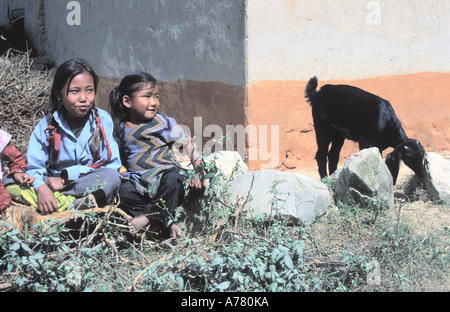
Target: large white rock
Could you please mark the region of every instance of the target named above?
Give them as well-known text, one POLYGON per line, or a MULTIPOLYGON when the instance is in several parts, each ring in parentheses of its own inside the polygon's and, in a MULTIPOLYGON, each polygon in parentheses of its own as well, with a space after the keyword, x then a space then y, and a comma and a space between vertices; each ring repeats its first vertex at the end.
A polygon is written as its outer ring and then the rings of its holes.
MULTIPOLYGON (((249 171, 248 167, 238 152, 234 151, 221 151, 219 152, 215 152, 208 156, 203 159, 208 166, 214 163, 215 167, 219 170, 218 175, 220 171, 223 175, 223 179, 219 180, 225 183, 240 175, 249 171)), ((189 170, 193 169, 191 162, 184 159, 179 160, 180 164, 182 168, 189 170)))
POLYGON ((245 173, 239 176, 228 184, 230 195, 230 200, 235 204, 239 199, 239 203, 249 199, 245 204, 243 210, 243 216, 247 219, 252 219, 261 214, 268 216, 273 216, 277 215, 290 220, 296 223, 301 222, 307 224, 313 223, 316 218, 326 212, 331 202, 331 196, 326 184, 305 175, 282 171, 269 171, 257 171, 245 173))
POLYGON ((239 153, 235 151, 221 151, 213 153, 204 159, 206 163, 210 163, 214 162, 217 167, 224 175, 226 180, 230 180, 240 175, 249 171, 248 167, 243 160, 239 153))
POLYGON ((446 159, 442 156, 438 154, 432 152, 428 152, 425 154, 424 165, 426 174, 424 180, 425 187, 429 195, 435 200, 439 201, 443 201, 446 205, 450 205, 450 161, 446 159))

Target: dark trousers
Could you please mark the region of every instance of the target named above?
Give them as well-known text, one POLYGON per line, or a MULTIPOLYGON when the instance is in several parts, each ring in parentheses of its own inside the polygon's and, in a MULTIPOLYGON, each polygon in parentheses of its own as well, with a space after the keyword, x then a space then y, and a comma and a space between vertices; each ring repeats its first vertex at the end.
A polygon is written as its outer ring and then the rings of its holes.
POLYGON ((165 171, 161 178, 159 187, 155 198, 150 198, 147 194, 141 195, 136 189, 135 185, 130 180, 124 180, 121 185, 119 190, 120 202, 119 207, 132 217, 137 217, 142 215, 146 215, 148 219, 160 221, 164 226, 168 226, 174 220, 177 207, 182 204, 184 195, 183 176, 179 173, 179 169, 175 168, 172 168, 165 171))

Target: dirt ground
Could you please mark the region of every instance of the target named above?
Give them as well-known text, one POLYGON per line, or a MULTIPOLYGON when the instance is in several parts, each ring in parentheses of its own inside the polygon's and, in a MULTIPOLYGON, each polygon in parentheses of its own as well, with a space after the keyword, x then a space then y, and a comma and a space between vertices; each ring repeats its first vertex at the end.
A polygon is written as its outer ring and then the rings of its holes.
MULTIPOLYGON (((418 179, 408 167, 402 163, 400 169, 397 182, 394 187, 395 209, 401 209, 400 214, 401 218, 406 218, 414 225, 414 229, 419 232, 425 232, 429 229, 450 229, 450 209, 443 204, 433 201, 428 195, 418 179)), ((296 168, 289 171, 307 175, 319 179, 316 163, 306 167, 296 168)), ((450 153, 444 152, 442 155, 450 160, 450 153)), ((347 157, 340 162, 339 168, 342 167, 347 157)))
MULTIPOLYGON (((404 165, 402 165, 399 175, 399 179, 394 188, 394 195, 397 204, 401 203, 401 215, 408 218, 415 225, 414 227, 417 231, 426 230, 426 228, 446 229, 450 229, 450 212, 449 207, 431 200, 426 192, 419 184, 417 179, 409 168, 404 165)), ((449 158, 447 153, 446 157, 449 158)))

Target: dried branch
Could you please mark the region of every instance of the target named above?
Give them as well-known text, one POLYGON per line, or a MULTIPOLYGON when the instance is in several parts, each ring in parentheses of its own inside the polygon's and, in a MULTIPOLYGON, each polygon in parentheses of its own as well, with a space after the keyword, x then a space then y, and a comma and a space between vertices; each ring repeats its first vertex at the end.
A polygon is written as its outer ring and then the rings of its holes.
POLYGON ((46 72, 34 70, 30 58, 30 52, 25 53, 11 50, 0 57, 0 111, 1 129, 12 135, 12 140, 15 146, 25 154, 27 150, 29 138, 37 123, 44 117, 46 104, 50 95, 51 85, 46 72))

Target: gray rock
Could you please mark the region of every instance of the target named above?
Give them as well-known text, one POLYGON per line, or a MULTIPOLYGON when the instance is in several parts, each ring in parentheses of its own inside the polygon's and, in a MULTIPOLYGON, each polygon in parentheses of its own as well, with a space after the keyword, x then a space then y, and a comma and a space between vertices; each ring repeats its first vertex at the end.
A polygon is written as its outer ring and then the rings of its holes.
POLYGON ((238 152, 234 151, 219 151, 221 152, 216 152, 212 154, 204 159, 206 163, 214 162, 217 167, 224 174, 226 182, 227 181, 231 180, 244 173, 249 172, 248 166, 247 166, 238 152))
POLYGON ((244 206, 242 214, 247 219, 252 219, 261 214, 265 216, 279 216, 295 223, 300 223, 311 224, 319 216, 325 213, 331 203, 331 196, 327 186, 322 182, 305 175, 282 171, 258 171, 245 173, 239 176, 228 184, 229 187, 230 199, 234 205, 239 200, 239 204, 248 199, 244 206))
POLYGON ((393 207, 394 202, 393 183, 392 177, 377 148, 371 148, 362 150, 349 158, 346 162, 337 180, 335 190, 336 196, 344 203, 349 203, 353 200, 365 206, 376 205, 380 203, 389 208, 393 207))
POLYGON ((435 200, 439 201, 443 201, 445 205, 450 205, 450 161, 446 159, 442 156, 438 154, 432 152, 428 152, 425 154, 424 165, 426 174, 424 180, 425 187, 429 195, 435 200))

